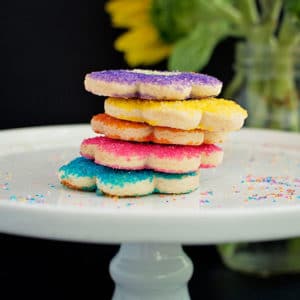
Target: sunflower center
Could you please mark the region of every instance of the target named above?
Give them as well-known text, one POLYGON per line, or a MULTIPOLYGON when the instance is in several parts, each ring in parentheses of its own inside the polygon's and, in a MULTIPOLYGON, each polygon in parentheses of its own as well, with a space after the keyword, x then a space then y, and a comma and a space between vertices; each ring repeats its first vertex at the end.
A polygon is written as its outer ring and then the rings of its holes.
POLYGON ((203 19, 203 13, 201 7, 198 0, 156 0, 152 0, 152 3, 150 12, 151 16, 151 20, 154 25, 158 30, 162 39, 168 43, 173 43, 187 34, 195 27, 199 19, 203 19))

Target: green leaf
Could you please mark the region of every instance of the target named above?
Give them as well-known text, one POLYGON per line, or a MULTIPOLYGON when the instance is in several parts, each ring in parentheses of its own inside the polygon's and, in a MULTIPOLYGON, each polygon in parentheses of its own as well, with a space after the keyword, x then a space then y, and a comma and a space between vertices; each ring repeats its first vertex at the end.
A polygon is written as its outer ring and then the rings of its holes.
POLYGON ((298 17, 300 20, 300 1, 298 0, 285 0, 284 2, 286 10, 287 10, 287 12, 298 17))
MULTIPOLYGON (((169 43, 173 43, 190 33, 196 27, 199 22, 204 23, 222 23, 225 21, 217 14, 215 4, 207 4, 205 0, 152 0, 151 11, 151 19, 156 28, 158 29, 163 40, 169 43)), ((219 5, 224 6, 228 6, 233 0, 213 0, 219 5)))
POLYGON ((300 32, 300 1, 298 0, 285 0, 285 7, 286 15, 286 19, 288 19, 289 25, 291 28, 294 27, 293 31, 293 35, 294 34, 299 36, 300 32))
POLYGON ((227 32, 227 28, 226 24, 212 23, 208 26, 200 22, 193 31, 188 35, 176 43, 169 58, 168 65, 169 70, 190 71, 198 71, 202 69, 209 61, 213 53, 215 46, 225 37, 227 32))
POLYGON ((188 1, 172 0, 152 0, 151 12, 152 22, 158 29, 163 40, 169 43, 171 43, 179 39, 190 31, 194 27, 193 20, 193 15, 197 10, 196 6, 198 1, 192 0, 188 1))

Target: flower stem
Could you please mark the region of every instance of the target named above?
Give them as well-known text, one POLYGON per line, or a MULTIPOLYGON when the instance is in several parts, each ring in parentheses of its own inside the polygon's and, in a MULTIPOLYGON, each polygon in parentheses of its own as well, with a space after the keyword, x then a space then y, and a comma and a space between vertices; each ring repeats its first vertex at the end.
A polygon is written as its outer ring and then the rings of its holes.
POLYGON ((259 16, 256 4, 257 3, 253 0, 239 0, 237 4, 244 17, 248 20, 250 24, 256 24, 259 22, 260 16, 259 16))

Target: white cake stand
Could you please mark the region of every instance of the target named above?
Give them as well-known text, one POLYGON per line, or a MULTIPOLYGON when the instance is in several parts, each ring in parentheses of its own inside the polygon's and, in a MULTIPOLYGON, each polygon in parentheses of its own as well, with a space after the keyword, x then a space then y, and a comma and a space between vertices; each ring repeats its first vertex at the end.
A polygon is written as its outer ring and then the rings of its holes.
POLYGON ((255 241, 300 236, 300 135, 273 131, 255 130, 244 130, 233 134, 224 147, 225 152, 224 163, 216 170, 202 170, 200 189, 190 194, 174 196, 153 195, 145 197, 120 199, 95 195, 94 193, 73 191, 62 187, 57 180, 56 173, 59 166, 78 155, 81 139, 94 135, 89 125, 76 125, 72 126, 54 126, 0 131, 0 232, 63 240, 105 243, 121 243, 120 251, 112 261, 110 267, 110 273, 116 284, 113 300, 169 300, 185 300, 189 298, 187 283, 192 274, 192 263, 182 250, 181 244, 208 244, 235 241, 255 241))

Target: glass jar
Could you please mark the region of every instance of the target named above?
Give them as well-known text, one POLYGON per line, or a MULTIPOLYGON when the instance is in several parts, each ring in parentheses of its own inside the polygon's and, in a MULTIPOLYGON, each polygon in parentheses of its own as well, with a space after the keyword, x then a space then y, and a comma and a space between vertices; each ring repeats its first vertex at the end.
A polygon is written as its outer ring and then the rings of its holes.
MULTIPOLYGON (((248 110, 249 116, 246 123, 247 127, 267 128, 292 131, 299 131, 300 125, 300 112, 299 108, 300 98, 300 49, 295 47, 290 49, 261 45, 252 45, 242 43, 237 45, 235 69, 235 77, 231 84, 227 88, 226 95, 236 100, 248 110)), ((300 272, 300 237, 298 238, 277 241, 242 243, 231 243, 218 246, 219 252, 224 262, 229 268, 243 272, 259 275, 270 275, 282 273, 300 272)))
POLYGON ((245 125, 249 127, 266 128, 293 131, 299 131, 300 127, 299 105, 300 93, 300 47, 277 47, 270 45, 268 46, 260 44, 239 43, 236 49, 235 72, 235 77, 229 86, 226 91, 227 96, 232 97, 243 105, 248 111, 249 115, 245 125))

